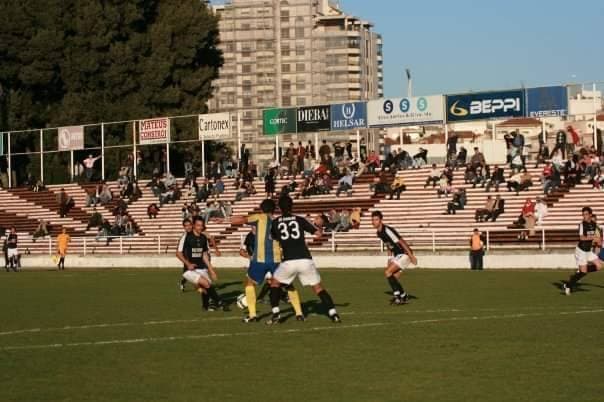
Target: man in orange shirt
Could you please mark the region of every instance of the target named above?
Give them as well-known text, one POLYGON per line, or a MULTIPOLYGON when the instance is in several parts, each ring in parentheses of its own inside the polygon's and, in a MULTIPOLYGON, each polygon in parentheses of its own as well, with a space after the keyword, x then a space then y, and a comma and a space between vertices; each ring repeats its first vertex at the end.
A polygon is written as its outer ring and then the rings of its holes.
POLYGON ((59 270, 65 270, 65 259, 67 252, 68 246, 70 242, 70 237, 67 233, 66 228, 62 228, 62 233, 57 236, 57 247, 59 259, 57 266, 59 270))
POLYGON ((470 239, 470 262, 472 270, 483 270, 483 266, 484 246, 483 239, 482 235, 479 230, 475 228, 472 235, 470 239))

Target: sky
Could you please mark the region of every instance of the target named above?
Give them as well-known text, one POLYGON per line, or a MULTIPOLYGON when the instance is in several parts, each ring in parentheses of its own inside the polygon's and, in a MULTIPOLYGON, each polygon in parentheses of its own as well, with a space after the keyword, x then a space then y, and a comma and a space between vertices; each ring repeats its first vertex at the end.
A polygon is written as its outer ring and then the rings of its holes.
POLYGON ((575 0, 571 1, 551 0, 427 0, 419 1, 397 0, 340 0, 343 9, 348 13, 361 17, 374 23, 376 32, 382 34, 384 42, 384 81, 385 95, 390 97, 407 95, 407 84, 403 69, 411 68, 414 95, 425 95, 494 89, 504 89, 570 83, 584 83, 604 80, 604 0, 575 0))

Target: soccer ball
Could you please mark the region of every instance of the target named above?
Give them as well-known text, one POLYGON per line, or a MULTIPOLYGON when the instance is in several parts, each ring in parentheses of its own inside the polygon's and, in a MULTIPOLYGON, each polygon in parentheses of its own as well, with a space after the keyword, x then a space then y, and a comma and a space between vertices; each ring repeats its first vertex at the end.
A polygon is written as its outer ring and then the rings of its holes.
POLYGON ((237 298, 237 299, 236 303, 239 308, 243 310, 247 308, 248 306, 246 295, 242 293, 237 298))

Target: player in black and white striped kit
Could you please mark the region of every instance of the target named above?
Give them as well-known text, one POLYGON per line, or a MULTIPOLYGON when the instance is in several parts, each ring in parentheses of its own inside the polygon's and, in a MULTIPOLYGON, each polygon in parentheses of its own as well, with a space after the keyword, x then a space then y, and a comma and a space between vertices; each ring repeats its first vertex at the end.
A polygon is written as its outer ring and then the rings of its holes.
POLYGON ((395 229, 383 223, 383 214, 379 211, 372 212, 372 225, 377 231, 377 237, 383 241, 391 254, 388 260, 388 264, 385 270, 385 275, 387 280, 393 291, 393 298, 390 304, 399 305, 407 303, 408 296, 399 280, 402 272, 410 264, 417 265, 417 260, 408 244, 399 234, 395 229))

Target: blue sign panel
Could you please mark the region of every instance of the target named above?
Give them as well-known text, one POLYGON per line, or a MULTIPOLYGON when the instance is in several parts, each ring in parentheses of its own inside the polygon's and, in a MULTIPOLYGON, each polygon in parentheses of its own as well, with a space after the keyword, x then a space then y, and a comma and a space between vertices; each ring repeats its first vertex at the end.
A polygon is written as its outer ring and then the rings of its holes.
POLYGON ((567 88, 563 86, 551 86, 553 87, 532 88, 527 90, 527 116, 535 118, 550 117, 559 117, 568 115, 568 97, 567 88))
POLYGON ((451 122, 500 118, 525 117, 525 95, 523 90, 511 90, 509 91, 492 92, 454 95, 448 95, 446 104, 447 114, 447 121, 451 122))
POLYGON ((367 104, 364 102, 356 102, 352 103, 338 104, 331 105, 331 131, 338 131, 365 128, 367 127, 367 104))

